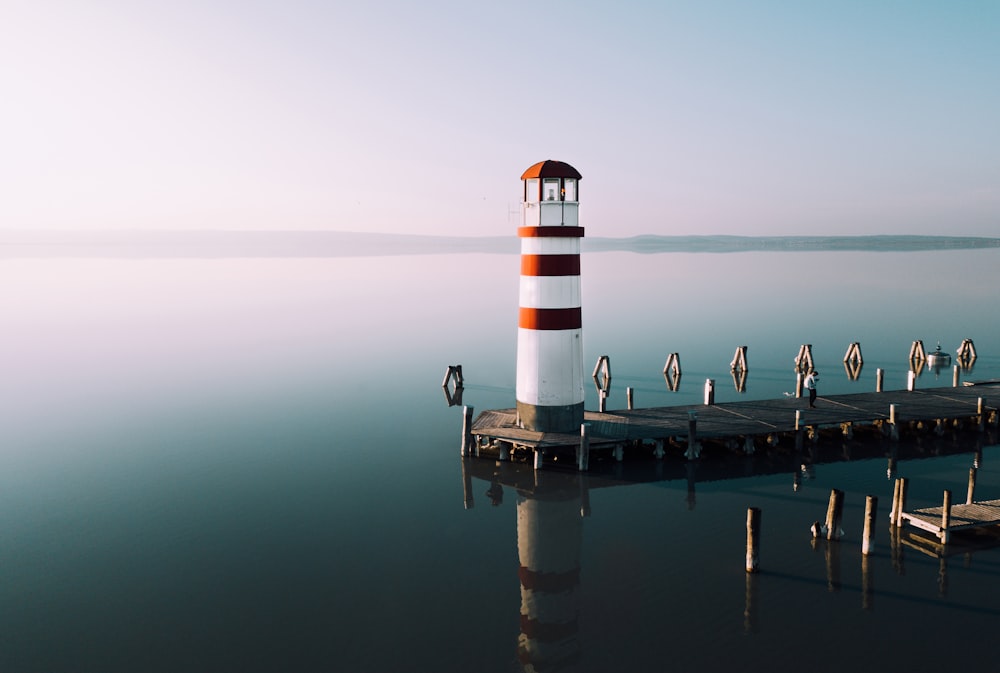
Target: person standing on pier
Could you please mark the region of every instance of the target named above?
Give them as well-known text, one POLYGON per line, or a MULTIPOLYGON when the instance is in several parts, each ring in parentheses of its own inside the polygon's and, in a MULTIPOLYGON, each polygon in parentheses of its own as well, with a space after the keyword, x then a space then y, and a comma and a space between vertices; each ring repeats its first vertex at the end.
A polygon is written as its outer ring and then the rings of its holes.
POLYGON ((819 375, 817 371, 813 369, 809 373, 805 379, 804 384, 808 391, 809 397, 809 407, 814 409, 817 396, 817 392, 816 385, 819 375))

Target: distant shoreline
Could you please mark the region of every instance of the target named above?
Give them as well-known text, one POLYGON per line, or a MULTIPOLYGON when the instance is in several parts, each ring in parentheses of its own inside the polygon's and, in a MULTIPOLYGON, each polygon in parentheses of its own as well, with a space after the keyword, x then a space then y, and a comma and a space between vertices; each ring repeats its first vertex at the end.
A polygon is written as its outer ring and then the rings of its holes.
MULTIPOLYGON (((155 231, 107 230, 102 231, 0 230, 0 259, 58 258, 268 258, 301 257, 323 258, 471 253, 496 254, 517 254, 520 250, 517 236, 481 237, 428 236, 327 231, 201 230, 155 231)), ((796 252, 811 251, 850 252, 906 252, 1000 248, 1000 238, 903 235, 844 236, 667 236, 646 235, 626 238, 585 237, 582 242, 583 253, 628 252, 641 254, 682 253, 796 252)))

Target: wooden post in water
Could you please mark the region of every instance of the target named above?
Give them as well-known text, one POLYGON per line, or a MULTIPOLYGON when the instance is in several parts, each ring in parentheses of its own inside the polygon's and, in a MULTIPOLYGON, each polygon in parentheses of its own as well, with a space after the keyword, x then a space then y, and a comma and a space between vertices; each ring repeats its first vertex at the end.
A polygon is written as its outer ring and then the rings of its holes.
POLYGON ((712 379, 706 379, 704 391, 704 405, 714 405, 714 395, 715 381, 712 379))
POLYGON ((750 507, 747 511, 747 519, 746 568, 746 572, 750 573, 754 573, 758 572, 759 566, 759 558, 761 519, 762 512, 760 508, 754 507, 750 507))
POLYGON ((890 438, 894 440, 899 440, 898 421, 898 405, 894 404, 890 404, 889 425, 890 423, 890 438))
POLYGON ((950 540, 950 534, 951 504, 951 498, 952 494, 950 490, 945 490, 943 496, 941 531, 940 537, 942 545, 947 545, 950 540))
POLYGON ((685 453, 685 457, 690 460, 699 457, 700 453, 697 437, 697 412, 693 411, 689 411, 688 436, 688 448, 685 453))
POLYGON ((634 409, 634 387, 627 387, 626 390, 627 405, 627 409, 631 410, 634 409))
POLYGON ((664 441, 662 438, 654 439, 655 444, 654 453, 654 457, 658 459, 662 459, 665 455, 664 448, 664 441))
POLYGON ((470 456, 473 450, 473 437, 472 432, 474 407, 466 405, 463 409, 463 424, 461 450, 461 456, 470 456))
POLYGON ((883 393, 884 375, 884 370, 879 367, 876 371, 876 392, 883 393))
POLYGON ((977 467, 972 467, 969 471, 969 476, 967 494, 966 504, 972 504, 974 501, 974 495, 977 473, 977 467))
POLYGON ((587 471, 589 467, 589 462, 590 440, 589 435, 590 423, 582 423, 580 427, 580 444, 578 448, 577 461, 579 471, 587 471))
POLYGON ((890 526, 894 527, 897 525, 896 521, 897 511, 899 506, 900 488, 900 478, 896 478, 894 481, 894 488, 890 512, 890 526))
POLYGON ((827 536, 827 540, 838 540, 840 536, 840 526, 842 518, 844 495, 843 491, 836 489, 832 489, 830 496, 826 518, 827 536))
POLYGON ((534 453, 533 467, 535 471, 542 469, 543 465, 543 450, 535 448, 534 453))
POLYGON ((599 411, 602 413, 606 412, 608 392, 604 390, 599 390, 599 411))
POLYGON ((890 514, 890 520, 891 526, 896 527, 900 526, 902 521, 902 515, 905 510, 906 501, 908 486, 908 478, 897 478, 895 485, 892 510, 890 514))
POLYGON ((960 374, 960 366, 956 364, 957 365, 953 365, 953 369, 952 386, 957 387, 959 386, 960 374))
POLYGON ((978 417, 977 421, 978 425, 978 429, 980 432, 984 430, 985 408, 985 401, 983 397, 979 397, 977 401, 977 413, 978 417))
POLYGON ((915 390, 916 380, 916 374, 913 370, 909 370, 908 373, 907 386, 907 390, 911 392, 915 390))
POLYGON ((804 377, 803 373, 801 371, 797 371, 796 375, 795 392, 795 398, 801 398, 803 389, 804 377))
POLYGON ((874 534, 874 523, 877 512, 877 504, 878 500, 876 496, 868 495, 866 501, 864 527, 862 546, 862 554, 866 556, 872 552, 872 538, 874 534))

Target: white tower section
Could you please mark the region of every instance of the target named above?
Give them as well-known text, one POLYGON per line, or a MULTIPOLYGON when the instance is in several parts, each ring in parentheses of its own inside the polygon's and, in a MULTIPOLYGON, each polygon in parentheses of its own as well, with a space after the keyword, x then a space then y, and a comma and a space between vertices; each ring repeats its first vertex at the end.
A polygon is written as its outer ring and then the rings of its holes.
POLYGON ((516 391, 518 418, 521 426, 530 430, 546 432, 576 432, 584 419, 584 401, 581 296, 580 287, 580 248, 584 230, 578 223, 578 199, 580 172, 564 162, 546 160, 529 167, 521 177, 524 189, 522 226, 517 230, 521 241, 521 262, 516 391))

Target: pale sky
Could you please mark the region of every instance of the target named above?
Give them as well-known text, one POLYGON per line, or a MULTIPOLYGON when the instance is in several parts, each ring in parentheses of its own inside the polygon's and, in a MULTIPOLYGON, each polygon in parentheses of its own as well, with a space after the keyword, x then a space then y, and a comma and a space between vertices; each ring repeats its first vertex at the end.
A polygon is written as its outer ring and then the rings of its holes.
POLYGON ((0 0, 0 229, 299 229, 493 236, 514 233, 522 170, 545 158, 567 161, 581 171, 581 221, 590 236, 710 234, 774 235, 901 234, 1000 235, 1000 1, 986 0, 669 2, 631 0, 520 2, 240 0, 0 0))

